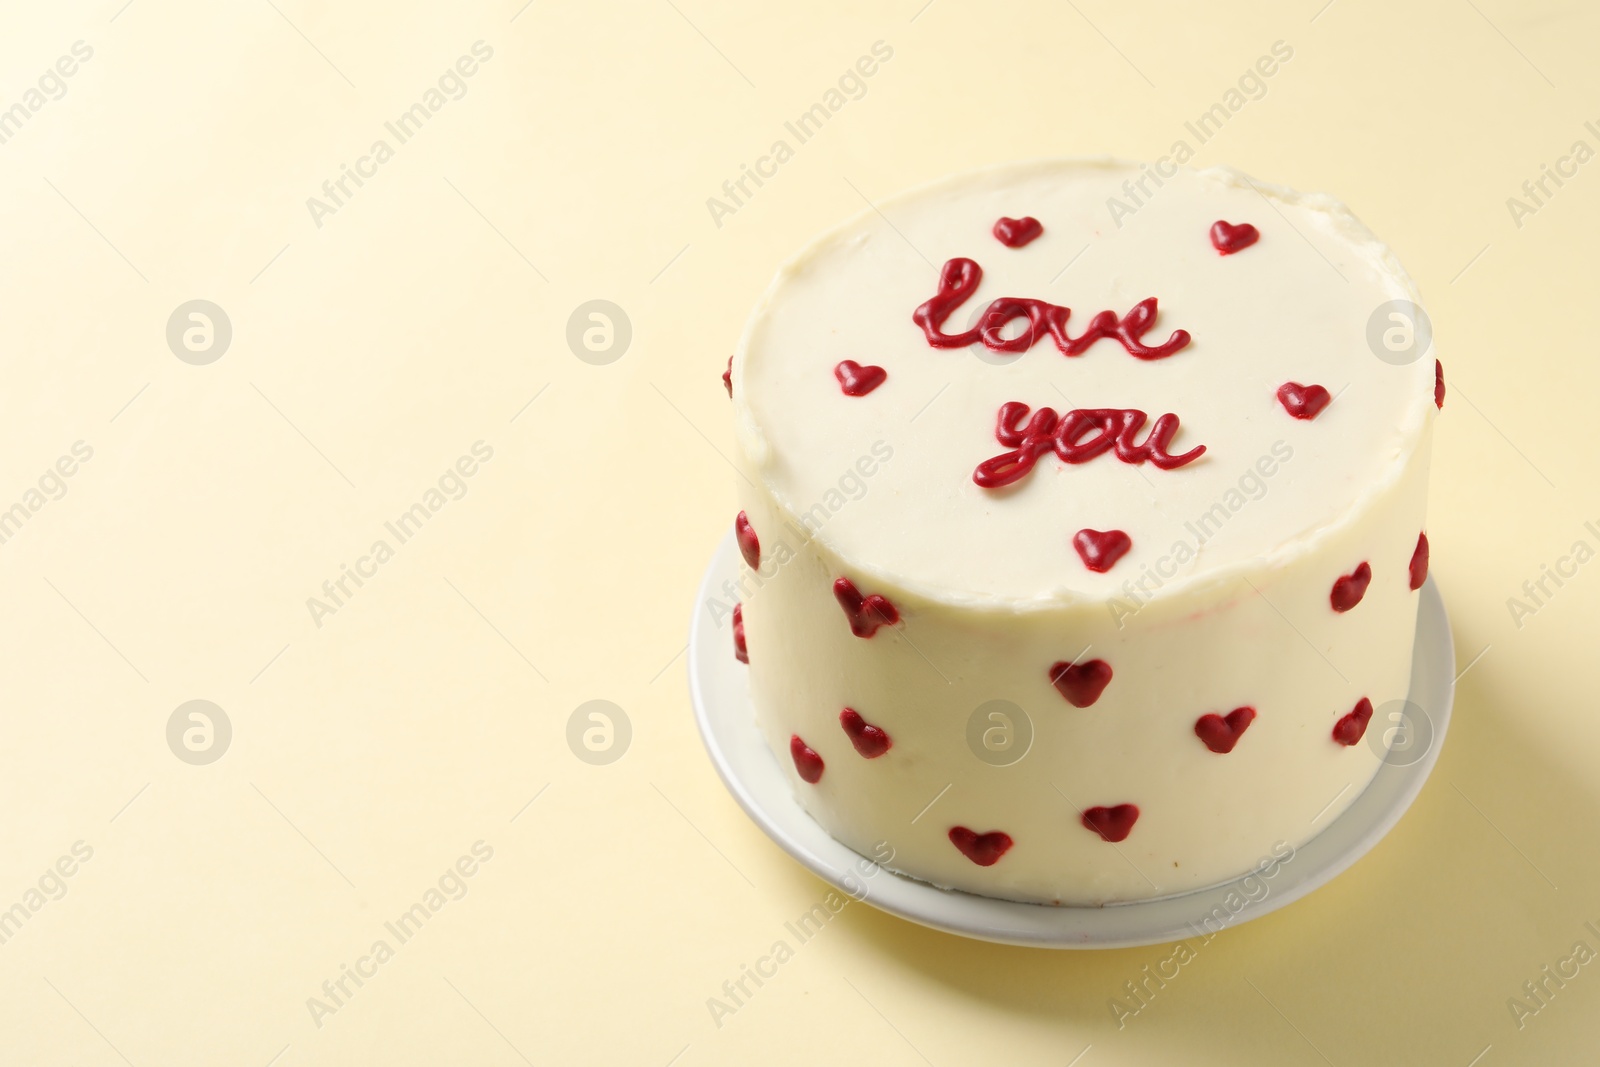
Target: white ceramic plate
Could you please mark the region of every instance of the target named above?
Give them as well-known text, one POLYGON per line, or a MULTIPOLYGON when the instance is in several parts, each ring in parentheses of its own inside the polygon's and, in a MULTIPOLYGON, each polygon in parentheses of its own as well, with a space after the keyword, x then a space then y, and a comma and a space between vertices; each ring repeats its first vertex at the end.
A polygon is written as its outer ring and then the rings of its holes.
POLYGON ((1437 587, 1430 577, 1422 591, 1409 701, 1419 709, 1405 756, 1396 749, 1355 803, 1267 878, 1246 879, 1166 898, 1100 907, 1051 906, 1007 901, 947 890, 880 868, 829 836, 799 805, 780 766, 759 732, 749 698, 745 665, 734 659, 730 626, 714 624, 707 604, 721 595, 724 581, 738 577, 738 554, 731 530, 716 552, 701 583, 691 624, 688 663, 691 694, 700 731, 716 769, 743 810, 781 847, 824 881, 886 912, 940 930, 994 942, 1056 948, 1104 948, 1167 943, 1204 934, 1254 918, 1291 903, 1330 881, 1364 855, 1396 824, 1418 794, 1435 763, 1447 729, 1453 699, 1455 662, 1449 625, 1437 587))

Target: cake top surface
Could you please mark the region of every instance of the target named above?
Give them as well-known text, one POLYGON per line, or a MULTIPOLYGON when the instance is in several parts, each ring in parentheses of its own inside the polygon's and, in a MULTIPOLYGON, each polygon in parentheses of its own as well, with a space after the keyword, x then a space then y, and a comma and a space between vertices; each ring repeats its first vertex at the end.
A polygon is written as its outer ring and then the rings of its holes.
POLYGON ((1163 595, 1310 548, 1395 478, 1420 441, 1434 412, 1435 354, 1414 286, 1390 252, 1337 200, 1263 185, 1232 171, 1143 166, 1107 160, 1063 160, 1014 165, 960 175, 883 202, 815 242, 782 268, 748 323, 732 364, 736 432, 750 478, 762 481, 791 516, 866 577, 937 600, 1019 606, 1114 597, 1143 576, 1145 594, 1163 595))

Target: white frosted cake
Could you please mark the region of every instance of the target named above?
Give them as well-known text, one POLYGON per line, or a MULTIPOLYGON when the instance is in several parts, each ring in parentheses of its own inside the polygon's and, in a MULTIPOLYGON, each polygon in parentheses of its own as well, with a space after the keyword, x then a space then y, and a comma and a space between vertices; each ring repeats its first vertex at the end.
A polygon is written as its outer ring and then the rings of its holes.
POLYGON ((1420 298, 1394 256, 1338 201, 1263 185, 1227 169, 1171 173, 1110 161, 1067 159, 961 174, 883 203, 822 238, 784 265, 750 319, 727 373, 742 473, 737 534, 744 559, 732 629, 760 726, 804 808, 837 840, 906 874, 943 887, 1029 902, 1092 904, 1158 897, 1228 881, 1310 839, 1349 806, 1381 767, 1385 742, 1372 710, 1406 697, 1428 544, 1423 534, 1431 431, 1444 382, 1432 354, 1369 345, 1369 323, 1420 298))

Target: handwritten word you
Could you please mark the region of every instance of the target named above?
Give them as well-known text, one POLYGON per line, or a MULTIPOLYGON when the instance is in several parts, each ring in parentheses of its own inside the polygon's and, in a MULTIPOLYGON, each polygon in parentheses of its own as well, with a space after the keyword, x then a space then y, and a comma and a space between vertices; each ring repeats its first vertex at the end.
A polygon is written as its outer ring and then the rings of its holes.
POLYGON ((1012 450, 978 464, 972 479, 983 488, 1002 488, 1025 477, 1041 457, 1053 450, 1062 461, 1071 464, 1082 463, 1114 449, 1118 459, 1129 464, 1149 462, 1161 469, 1178 468, 1199 458, 1206 450, 1203 444, 1175 457, 1168 449, 1179 427, 1179 417, 1170 413, 1159 416, 1142 442, 1134 439, 1149 417, 1145 412, 1134 409, 1075 409, 1062 416, 1048 406, 1035 411, 1025 426, 1021 422, 1030 412, 1029 406, 1015 401, 1001 405, 997 421, 996 438, 1001 444, 1011 446, 1012 450))

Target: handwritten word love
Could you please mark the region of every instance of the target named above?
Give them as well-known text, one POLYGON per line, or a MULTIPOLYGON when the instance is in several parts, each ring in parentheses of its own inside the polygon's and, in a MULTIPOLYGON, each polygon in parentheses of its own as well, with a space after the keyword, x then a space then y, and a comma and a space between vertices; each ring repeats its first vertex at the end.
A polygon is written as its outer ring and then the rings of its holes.
POLYGON ((1079 355, 1101 338, 1119 341, 1130 355, 1143 360, 1163 359, 1186 347, 1191 337, 1185 330, 1174 331, 1166 342, 1153 347, 1143 344, 1143 335, 1154 325, 1158 301, 1153 297, 1140 302, 1120 319, 1110 310, 1093 315, 1084 334, 1074 338, 1066 331, 1071 309, 1032 298, 1003 297, 990 302, 973 328, 958 334, 943 333, 944 322, 977 289, 982 277, 982 268, 970 258, 952 258, 940 271, 938 292, 915 310, 912 317, 932 347, 963 347, 980 340, 991 351, 1020 353, 1026 351, 1047 334, 1065 356, 1079 355), (1004 329, 1016 319, 1027 319, 1027 327, 1013 338, 1002 337, 1004 329))
POLYGON ((1035 411, 1025 426, 1021 422, 1030 412, 1029 405, 1009 401, 1000 407, 995 438, 1012 450, 978 464, 972 479, 982 488, 1000 488, 1018 481, 1030 473, 1038 459, 1053 450, 1064 463, 1079 464, 1114 449, 1118 459, 1129 464, 1151 463, 1162 469, 1178 468, 1200 457, 1206 451, 1204 444, 1176 457, 1167 451, 1179 427, 1178 416, 1170 413, 1159 416, 1141 443, 1134 437, 1149 418, 1145 412, 1133 409, 1075 409, 1063 415, 1046 406, 1035 411))

